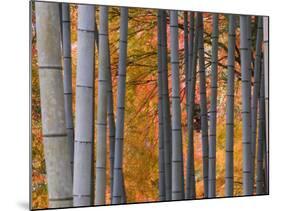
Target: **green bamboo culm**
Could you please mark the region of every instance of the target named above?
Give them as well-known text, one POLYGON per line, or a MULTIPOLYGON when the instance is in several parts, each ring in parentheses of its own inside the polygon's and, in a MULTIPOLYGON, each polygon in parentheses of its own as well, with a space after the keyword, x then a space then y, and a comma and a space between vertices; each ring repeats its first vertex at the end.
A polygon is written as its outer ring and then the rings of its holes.
POLYGON ((47 175, 49 208, 69 207, 73 206, 72 189, 72 178, 71 155, 71 150, 68 142, 65 118, 64 96, 63 85, 60 40, 61 42, 60 19, 59 3, 35 2, 36 29, 38 57, 39 78, 40 90, 40 97, 42 116, 42 127, 44 151, 47 175))
POLYGON ((126 77, 126 70, 127 48, 128 24, 128 8, 123 7, 121 8, 120 27, 120 32, 119 53, 118 74, 117 97, 117 103, 116 124, 115 147, 114 166, 113 189, 113 193, 112 204, 118 204, 122 203, 122 195, 125 196, 124 178, 122 174, 123 162, 123 153, 124 131, 124 126, 125 104, 126 77))

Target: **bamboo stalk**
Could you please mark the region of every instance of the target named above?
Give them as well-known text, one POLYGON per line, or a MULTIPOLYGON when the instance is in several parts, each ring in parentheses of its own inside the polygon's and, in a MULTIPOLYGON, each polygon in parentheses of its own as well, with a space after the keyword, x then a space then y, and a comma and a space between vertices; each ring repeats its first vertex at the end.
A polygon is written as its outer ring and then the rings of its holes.
POLYGON ((65 110, 66 126, 68 141, 70 148, 71 160, 72 172, 73 170, 74 148, 74 129, 72 111, 72 73, 71 52, 71 45, 70 24, 70 19, 69 4, 63 3, 62 4, 61 8, 62 20, 62 44, 63 62, 63 66, 64 72, 63 76, 64 92, 65 110))
POLYGON ((250 80, 249 67, 250 63, 248 57, 249 59, 249 47, 248 43, 247 34, 248 34, 247 29, 249 22, 247 21, 248 17, 246 16, 240 16, 240 47, 241 61, 242 83, 242 117, 243 133, 242 135, 243 141, 243 191, 244 195, 252 195, 251 180, 252 180, 251 176, 251 170, 252 158, 251 154, 250 123, 250 98, 249 96, 251 91, 251 87, 249 82, 250 80))
POLYGON ((100 6, 100 18, 99 41, 99 66, 98 89, 98 103, 97 124, 96 122, 97 130, 97 141, 96 172, 95 197, 95 205, 105 205, 106 178, 106 144, 107 116, 107 105, 108 97, 107 93, 109 85, 109 78, 108 80, 109 75, 108 52, 108 6, 100 6))
POLYGON ((161 10, 158 10, 157 21, 157 26, 158 34, 157 32, 158 38, 158 47, 157 51, 158 59, 157 64, 158 62, 158 134, 159 144, 158 142, 159 151, 158 160, 159 160, 158 164, 159 174, 159 200, 161 201, 165 201, 166 197, 165 192, 165 173, 164 152, 164 141, 163 120, 163 109, 162 92, 163 94, 162 85, 162 55, 162 38, 161 34, 162 34, 161 22, 162 14, 163 14, 161 10))
POLYGON ((94 55, 94 34, 92 31, 94 27, 93 21, 95 17, 95 6, 78 5, 78 44, 77 67, 76 92, 76 102, 75 135, 74 160, 74 177, 73 190, 74 206, 88 206, 92 204, 92 160, 93 130, 93 107, 94 93, 93 89, 94 85, 94 65, 93 61, 94 55))
POLYGON ((200 29, 199 34, 198 55, 199 53, 199 68, 200 90, 200 109, 201 127, 201 131, 202 151, 203 169, 204 191, 204 197, 207 198, 208 196, 208 143, 208 120, 207 107, 206 86, 206 76, 204 52, 204 34, 203 17, 204 16, 200 15, 199 24, 200 29))
POLYGON ((216 137, 217 111, 217 78, 218 56, 218 38, 219 34, 218 21, 218 14, 213 14, 212 21, 213 26, 212 37, 211 35, 212 41, 212 54, 211 63, 212 61, 211 70, 211 100, 210 112, 209 110, 210 116, 210 123, 209 144, 209 171, 208 178, 209 182, 208 195, 209 198, 216 197, 216 137))
POLYGON ((162 41, 162 51, 161 49, 162 57, 162 92, 163 114, 163 118, 164 138, 164 153, 165 175, 165 188, 166 200, 171 200, 171 125, 170 104, 169 96, 168 77, 167 56, 167 27, 166 12, 165 10, 161 10, 162 14, 161 19, 161 27, 163 32, 161 37, 162 41))
POLYGON ((226 171, 225 174, 225 196, 229 197, 233 196, 233 188, 234 174, 233 170, 234 164, 233 156, 234 130, 234 94, 235 80, 234 76, 235 72, 235 55, 236 33, 236 15, 229 15, 228 41, 228 61, 227 84, 227 97, 226 120, 226 147, 225 151, 226 155, 225 166, 226 171))
POLYGON ((121 8, 120 32, 119 54, 118 77, 117 100, 116 126, 115 145, 114 171, 113 186, 113 197, 112 204, 120 204, 122 197, 122 188, 125 192, 125 189, 121 186, 125 183, 121 181, 123 177, 122 175, 123 153, 124 128, 124 121, 125 101, 125 97, 126 75, 126 63, 127 51, 128 17, 128 9, 124 7, 121 8))
MULTIPOLYGON (((196 75, 197 57, 198 49, 199 27, 199 21, 200 13, 197 13, 196 22, 194 41, 193 47, 192 52, 192 63, 189 76, 190 76, 188 98, 188 115, 187 120, 188 134, 188 142, 187 163, 187 182, 186 186, 187 196, 186 194, 187 199, 194 199, 196 196, 195 182, 194 167, 194 136, 193 138, 194 133, 193 129, 194 129, 193 121, 194 113, 194 99, 195 93, 196 75)), ((191 18, 194 17, 191 14, 191 18)), ((190 48, 192 47, 189 44, 190 48)), ((192 39, 191 37, 190 35, 190 39, 192 39)))
POLYGON ((170 18, 171 50, 171 55, 172 77, 172 200, 180 200, 184 198, 184 189, 183 165, 182 144, 182 140, 181 117, 181 112, 179 90, 179 67, 178 52, 179 48, 178 43, 178 15, 177 11, 172 10, 174 11, 170 11, 170 18))
POLYGON ((59 3, 35 2, 36 29, 38 57, 40 93, 40 98, 42 113, 42 127, 44 151, 47 176, 48 186, 48 208, 71 207, 72 205, 72 180, 71 161, 70 146, 68 142, 67 135, 65 117, 63 86, 61 56, 60 39, 61 31, 60 33, 59 3))

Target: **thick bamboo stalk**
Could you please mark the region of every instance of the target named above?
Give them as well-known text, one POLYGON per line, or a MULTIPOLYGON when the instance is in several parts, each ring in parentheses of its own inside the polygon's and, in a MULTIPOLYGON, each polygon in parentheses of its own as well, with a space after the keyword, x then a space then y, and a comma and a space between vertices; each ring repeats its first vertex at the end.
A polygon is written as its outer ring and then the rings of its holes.
POLYGON ((157 26, 158 34, 157 32, 158 38, 158 47, 157 51, 158 59, 157 64, 158 62, 158 137, 159 141, 158 146, 159 147, 158 154, 159 152, 158 158, 159 184, 159 200, 161 201, 165 201, 166 197, 165 192, 165 176, 164 147, 164 140, 163 119, 163 109, 162 92, 163 94, 162 85, 162 69, 163 71, 162 64, 162 34, 161 21, 163 13, 161 10, 158 10, 157 22, 157 26))
POLYGON ((251 175, 252 156, 251 155, 251 141, 250 137, 251 133, 250 128, 250 98, 249 96, 251 91, 251 87, 249 81, 250 81, 249 66, 250 65, 249 58, 249 53, 248 55, 249 48, 247 36, 248 18, 247 16, 240 16, 240 49, 241 61, 242 83, 242 124, 243 128, 242 132, 243 146, 243 191, 244 195, 252 195, 251 180, 252 180, 251 175))
POLYGON ((216 197, 216 137, 217 111, 217 78, 218 56, 218 38, 219 34, 218 23, 218 14, 214 14, 212 18, 213 29, 212 30, 212 52, 211 63, 212 61, 211 70, 211 84, 210 109, 209 114, 210 112, 210 118, 209 151, 209 172, 208 176, 209 184, 208 193, 208 197, 213 198, 211 197, 216 197))
POLYGON ((200 90, 200 108, 201 130, 202 151, 203 169, 204 191, 204 197, 207 198, 208 196, 208 143, 208 120, 207 107, 206 86, 206 72, 205 68, 204 47, 204 34, 203 17, 201 14, 199 20, 199 24, 200 28, 199 35, 198 54, 199 58, 199 68, 200 90))
POLYGON ((128 8, 122 7, 121 9, 120 32, 119 54, 118 75, 117 99, 116 127, 115 146, 114 168, 113 189, 113 195, 112 204, 120 204, 122 196, 122 185, 124 184, 122 181, 122 174, 123 154, 123 150, 124 128, 124 121, 125 99, 126 75, 126 68, 127 46, 128 22, 128 8))
POLYGON ((75 134, 74 161, 74 179, 73 188, 74 206, 88 206, 92 204, 92 167, 93 123, 93 112, 94 79, 94 65, 93 61, 94 55, 94 36, 93 29, 94 31, 95 6, 78 5, 78 44, 77 67, 76 92, 76 101, 75 134))
POLYGON ((71 46, 70 21, 70 17, 69 4, 65 3, 62 3, 62 33, 63 39, 62 37, 63 66, 64 72, 63 76, 64 92, 65 110, 66 126, 68 141, 70 148, 71 159, 72 171, 73 171, 74 148, 74 129, 72 111, 72 73, 71 52, 71 46))
POLYGON ((95 197, 95 205, 105 205, 106 177, 106 143, 107 137, 106 139, 107 125, 107 103, 108 97, 107 93, 109 84, 108 79, 109 75, 108 60, 108 6, 100 6, 100 18, 99 41, 99 66, 98 89, 98 103, 97 124, 96 122, 97 130, 97 144, 96 149, 97 147, 96 166, 96 174, 95 197))
POLYGON ((161 24, 162 32, 162 51, 161 49, 162 57, 162 93, 163 113, 163 117, 164 139, 164 153, 165 173, 165 188, 166 200, 171 200, 171 126, 170 105, 169 95, 168 78, 167 56, 167 28, 166 11, 162 10, 161 24))
POLYGON ((46 167, 48 187, 49 208, 70 207, 72 206, 72 179, 70 147, 68 143, 65 119, 65 113, 63 91, 63 86, 61 57, 60 38, 59 4, 55 3, 35 2, 36 28, 39 73, 40 95, 42 114, 42 127, 44 151, 46 167))
MULTIPOLYGON (((194 163, 194 136, 193 138, 194 133, 193 129, 194 129, 193 121, 194 113, 194 100, 195 94, 196 76, 196 72, 198 53, 198 49, 199 27, 199 17, 203 14, 197 13, 196 22, 194 41, 192 39, 193 44, 192 63, 189 76, 190 76, 188 96, 188 113, 187 117, 188 137, 188 142, 187 163, 187 171, 186 192, 187 190, 186 197, 188 199, 194 199, 196 196, 195 186, 194 163)), ((192 38, 190 34, 190 39, 192 38)), ((195 16, 191 16, 191 18, 193 17, 195 16)))
POLYGON ((236 33, 236 15, 229 15, 228 38, 228 61, 227 84, 227 94, 226 117, 226 147, 225 151, 226 155, 225 159, 225 196, 229 197, 233 196, 233 188, 234 174, 233 170, 234 166, 233 154, 234 132, 234 90, 235 82, 234 78, 235 64, 235 55, 236 33))
POLYGON ((256 188, 256 193, 257 195, 264 194, 265 189, 264 166, 264 158, 265 138, 265 103, 264 76, 264 68, 262 62, 262 58, 261 61, 261 69, 260 92, 258 104, 259 106, 258 129, 258 137, 257 158, 257 167, 256 188))
POLYGON ((171 46, 171 55, 172 77, 172 200, 179 200, 184 199, 184 191, 183 187, 184 187, 183 165, 182 144, 182 140, 181 117, 181 112, 179 90, 179 65, 178 52, 179 48, 178 41, 178 11, 170 11, 170 28, 171 40, 170 38, 171 46))
POLYGON ((269 62, 268 58, 269 54, 269 17, 263 17, 263 44, 264 64, 264 73, 265 93, 265 111, 266 139, 265 150, 266 148, 265 161, 265 193, 269 194, 269 167, 268 169, 269 161, 269 83, 268 85, 269 79, 269 62))
POLYGON ((263 31, 262 24, 262 17, 258 17, 257 33, 256 44, 256 53, 255 57, 254 74, 254 82, 253 95, 251 101, 251 130, 252 136, 251 134, 252 154, 252 161, 253 161, 252 165, 252 169, 253 185, 255 182, 255 170, 256 152, 256 148, 257 128, 257 111, 258 99, 260 92, 260 83, 261 65, 260 58, 261 60, 262 40, 262 35, 263 31))

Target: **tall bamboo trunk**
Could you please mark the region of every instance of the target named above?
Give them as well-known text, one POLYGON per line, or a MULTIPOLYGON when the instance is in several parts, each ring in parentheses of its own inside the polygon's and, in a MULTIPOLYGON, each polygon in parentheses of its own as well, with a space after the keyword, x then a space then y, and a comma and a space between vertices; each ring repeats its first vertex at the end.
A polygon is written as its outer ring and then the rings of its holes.
POLYGON ((109 78, 108 49, 108 6, 100 6, 100 18, 99 41, 99 66, 98 89, 98 105, 97 124, 96 122, 97 130, 97 140, 96 173, 95 196, 95 205, 105 205, 106 183, 106 142, 107 138, 106 134, 107 130, 107 103, 108 97, 107 93, 109 85, 109 81, 108 76, 109 78))
POLYGON ((78 44, 77 67, 76 92, 76 101, 75 134, 74 161, 74 179, 73 188, 74 206, 88 206, 92 204, 92 171, 93 125, 93 112, 94 79, 94 65, 93 61, 94 55, 94 26, 95 10, 94 6, 78 5, 78 44))
POLYGON ((163 109, 162 92, 163 94, 162 85, 162 51, 162 34, 161 21, 163 12, 160 10, 158 10, 157 22, 158 38, 158 47, 157 51, 158 57, 158 105, 158 137, 159 141, 158 145, 159 149, 158 154, 159 152, 158 158, 159 184, 159 200, 161 201, 165 201, 166 197, 165 192, 165 176, 164 147, 164 140, 163 119, 163 109))
MULTIPOLYGON (((122 182, 123 178, 122 174, 123 154, 123 150, 124 128, 124 121, 125 99, 126 75, 126 68, 127 46, 128 22, 128 8, 123 7, 121 8, 120 31, 119 56, 118 73, 117 101, 116 125, 115 148, 114 168, 113 187, 113 197, 112 204, 120 204, 122 196, 122 186, 125 182, 122 182)), ((123 186, 123 192, 125 189, 123 186)))
POLYGON ((234 87, 235 79, 234 81, 235 61, 235 55, 236 33, 236 15, 229 15, 228 42, 228 61, 227 84, 227 94, 226 117, 226 145, 225 170, 226 168, 225 175, 225 196, 229 197, 233 196, 233 186, 234 174, 233 170, 234 166, 233 153, 234 131, 234 87))
POLYGON ((109 157, 110 161, 110 187, 111 201, 112 203, 113 187, 113 175, 114 163, 115 135, 115 123, 113 107, 114 105, 113 98, 112 79, 111 67, 110 60, 110 56, 109 39, 108 41, 107 47, 108 69, 108 77, 107 104, 107 114, 109 129, 109 140, 110 144, 109 145, 110 149, 110 153, 109 157))
POLYGON ((252 167, 252 171, 253 185, 255 182, 255 168, 256 152, 256 148, 257 128, 257 111, 258 99, 260 92, 260 85, 261 63, 260 58, 261 60, 261 51, 262 45, 261 47, 262 41, 262 17, 258 17, 257 33, 256 44, 256 51, 254 69, 254 83, 253 94, 251 104, 251 128, 252 136, 251 134, 252 154, 252 162, 253 160, 252 167))
POLYGON ((171 37, 170 41, 171 43, 171 55, 172 77, 172 200, 179 200, 184 199, 184 188, 183 163, 182 144, 182 140, 181 117, 181 112, 179 90, 179 65, 178 52, 179 48, 178 41, 178 11, 170 11, 170 31, 171 37))
POLYGON ((269 77, 269 65, 268 61, 269 47, 269 18, 267 17, 263 17, 263 40, 264 68, 264 73, 265 93, 265 112, 266 138, 266 142, 265 146, 266 150, 265 159, 265 193, 269 193, 269 145, 269 83, 268 85, 269 77))
MULTIPOLYGON (((188 33, 190 30, 188 28, 188 12, 184 12, 184 67, 185 73, 184 71, 185 77, 185 88, 186 106, 186 114, 187 112, 187 102, 188 86, 189 86, 188 82, 188 78, 189 66, 188 68, 189 62, 189 55, 188 40, 189 42, 188 37, 189 39, 188 33)), ((187 199, 187 194, 185 190, 185 194, 184 198, 187 199)), ((184 188, 186 191, 186 186, 184 188)))
POLYGON ((211 70, 211 82, 210 111, 209 110, 210 115, 210 119, 209 150, 209 172, 208 176, 209 184, 208 193, 208 197, 213 198, 211 197, 216 197, 216 135, 217 113, 217 77, 218 55, 218 38, 219 34, 218 23, 218 14, 214 14, 212 18, 213 29, 212 30, 212 52, 211 63, 212 61, 211 70))
POLYGON ((252 195, 251 180, 251 160, 252 156, 251 155, 250 122, 250 97, 249 97, 251 90, 251 86, 249 82, 250 80, 249 67, 250 63, 248 58, 249 58, 248 54, 249 48, 247 36, 248 18, 247 16, 240 16, 240 49, 241 61, 242 83, 242 120, 243 132, 242 136, 243 142, 243 191, 244 195, 252 195))
MULTIPOLYGON (((189 33, 190 29, 188 27, 188 12, 184 12, 184 60, 185 78, 185 90, 186 104, 187 106, 188 102, 188 96, 187 98, 188 93, 188 89, 189 83, 188 84, 189 68, 189 33)), ((187 185, 187 181, 185 184, 185 199, 187 199, 187 190, 186 192, 187 185)), ((186 113, 187 113, 188 109, 186 105, 186 113)))
POLYGON ((168 78, 167 56, 167 28, 166 11, 162 10, 161 24, 162 32, 161 38, 162 40, 162 47, 161 51, 162 57, 162 90, 162 95, 163 115, 163 119, 164 139, 164 153, 165 175, 165 190, 166 200, 171 200, 171 126, 170 105, 169 95, 168 78))
MULTIPOLYGON (((194 32, 194 13, 190 11, 189 20, 189 25, 188 54, 188 70, 185 77, 186 83, 186 88, 187 90, 185 94, 186 94, 186 109, 187 117, 188 119, 189 111, 189 95, 191 91, 191 85, 190 87, 191 81, 192 68, 193 56, 193 52, 194 32)), ((189 199, 190 197, 190 189, 192 181, 192 175, 194 175, 194 168, 191 168, 191 163, 193 163, 193 142, 194 141, 190 142, 188 137, 187 159, 186 170, 186 184, 185 188, 186 190, 185 195, 185 199, 189 199)), ((189 123, 187 119, 187 127, 189 127, 189 123)))
MULTIPOLYGON (((189 45, 188 41, 189 37, 188 32, 189 34, 188 23, 188 12, 184 12, 184 60, 185 78, 185 94, 187 97, 188 89, 188 84, 189 66, 189 45)), ((188 99, 186 96, 186 106, 188 103, 188 99)))
MULTIPOLYGON (((193 121, 194 113, 194 99, 195 95, 196 75, 197 59, 198 49, 199 27, 199 17, 203 14, 197 13, 196 22, 194 41, 192 40, 190 42, 194 42, 192 48, 192 62, 189 77, 188 105, 187 104, 188 112, 187 114, 188 140, 187 165, 187 171, 186 192, 187 190, 186 197, 188 199, 194 199, 196 196, 195 186, 194 153, 194 136, 193 138, 194 133, 193 129, 194 129, 193 121)), ((193 17, 192 13, 190 18, 194 18, 193 17)), ((190 33, 190 39, 192 39, 192 37, 190 33)), ((189 45, 190 47, 191 49, 191 45, 189 45)))
POLYGON ((70 207, 72 206, 72 178, 71 163, 70 146, 68 142, 65 119, 65 115, 63 91, 62 67, 61 60, 60 37, 59 3, 35 2, 36 27, 37 39, 38 60, 39 72, 40 95, 42 114, 42 128, 45 159, 47 176, 48 188, 49 208, 70 207))
POLYGON ((256 188, 256 193, 257 195, 264 194, 265 189, 264 170, 264 155, 265 149, 264 151, 265 145, 265 138, 266 140, 265 133, 265 103, 264 76, 264 67, 263 69, 262 58, 261 61, 261 69, 260 92, 258 104, 259 106, 258 129, 258 138, 257 159, 257 167, 256 188))
POLYGON ((200 15, 199 24, 200 27, 199 36, 198 52, 199 56, 199 68, 200 90, 200 108, 201 130, 202 151, 203 169, 204 191, 204 197, 207 198, 208 196, 208 123, 207 108, 206 87, 206 73, 205 68, 204 47, 204 34, 203 17, 204 16, 200 15))
MULTIPOLYGON (((248 72, 249 76, 248 86, 250 90, 248 92, 249 100, 250 104, 250 108, 248 116, 249 116, 250 120, 249 126, 248 130, 250 130, 250 134, 249 136, 251 147, 251 159, 252 159, 252 136, 252 126, 251 122, 252 118, 251 119, 252 113, 251 107, 252 97, 252 75, 254 63, 253 55, 252 50, 252 18, 251 16, 247 16, 247 36, 248 50, 247 55, 248 53, 248 72)), ((249 182, 250 182, 250 191, 253 195, 254 184, 253 169, 253 161, 251 160, 251 164, 250 178, 249 182)))
POLYGON ((62 7, 62 33, 63 39, 62 37, 63 59, 64 75, 63 73, 64 94, 65 110, 66 126, 68 141, 70 148, 71 160, 72 172, 73 170, 74 148, 74 129, 72 111, 72 73, 71 52, 71 46, 70 21, 70 17, 69 4, 63 2, 62 7))

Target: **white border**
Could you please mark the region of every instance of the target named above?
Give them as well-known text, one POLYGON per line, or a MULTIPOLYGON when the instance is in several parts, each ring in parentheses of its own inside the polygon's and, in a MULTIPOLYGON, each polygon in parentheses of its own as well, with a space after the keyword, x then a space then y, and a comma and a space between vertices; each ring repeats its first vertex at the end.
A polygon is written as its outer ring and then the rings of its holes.
MULTIPOLYGON (((29 92, 29 2, 26 0, 15 0, 13 1, 1 1, 1 7, 0 18, 1 22, 0 45, 0 59, 1 63, 0 90, 1 95, 0 112, 0 131, 1 136, 0 145, 0 163, 1 168, 0 179, 0 197, 1 201, 0 210, 28 210, 29 186, 29 92)), ((281 117, 280 110, 280 87, 281 69, 279 64, 280 56, 279 50, 281 33, 280 28, 280 7, 277 0, 182 0, 108 0, 75 0, 66 2, 93 3, 111 5, 121 5, 154 8, 171 8, 176 9, 201 11, 269 15, 270 17, 270 121, 270 165, 270 196, 190 201, 144 204, 120 206, 111 206, 94 208, 68 209, 71 210, 88 210, 92 209, 103 210, 147 210, 160 209, 166 211, 173 209, 178 210, 226 210, 230 211, 245 210, 269 210, 280 207, 280 176, 280 164, 279 149, 281 149, 281 141, 278 133, 280 125, 279 117, 281 117)))

